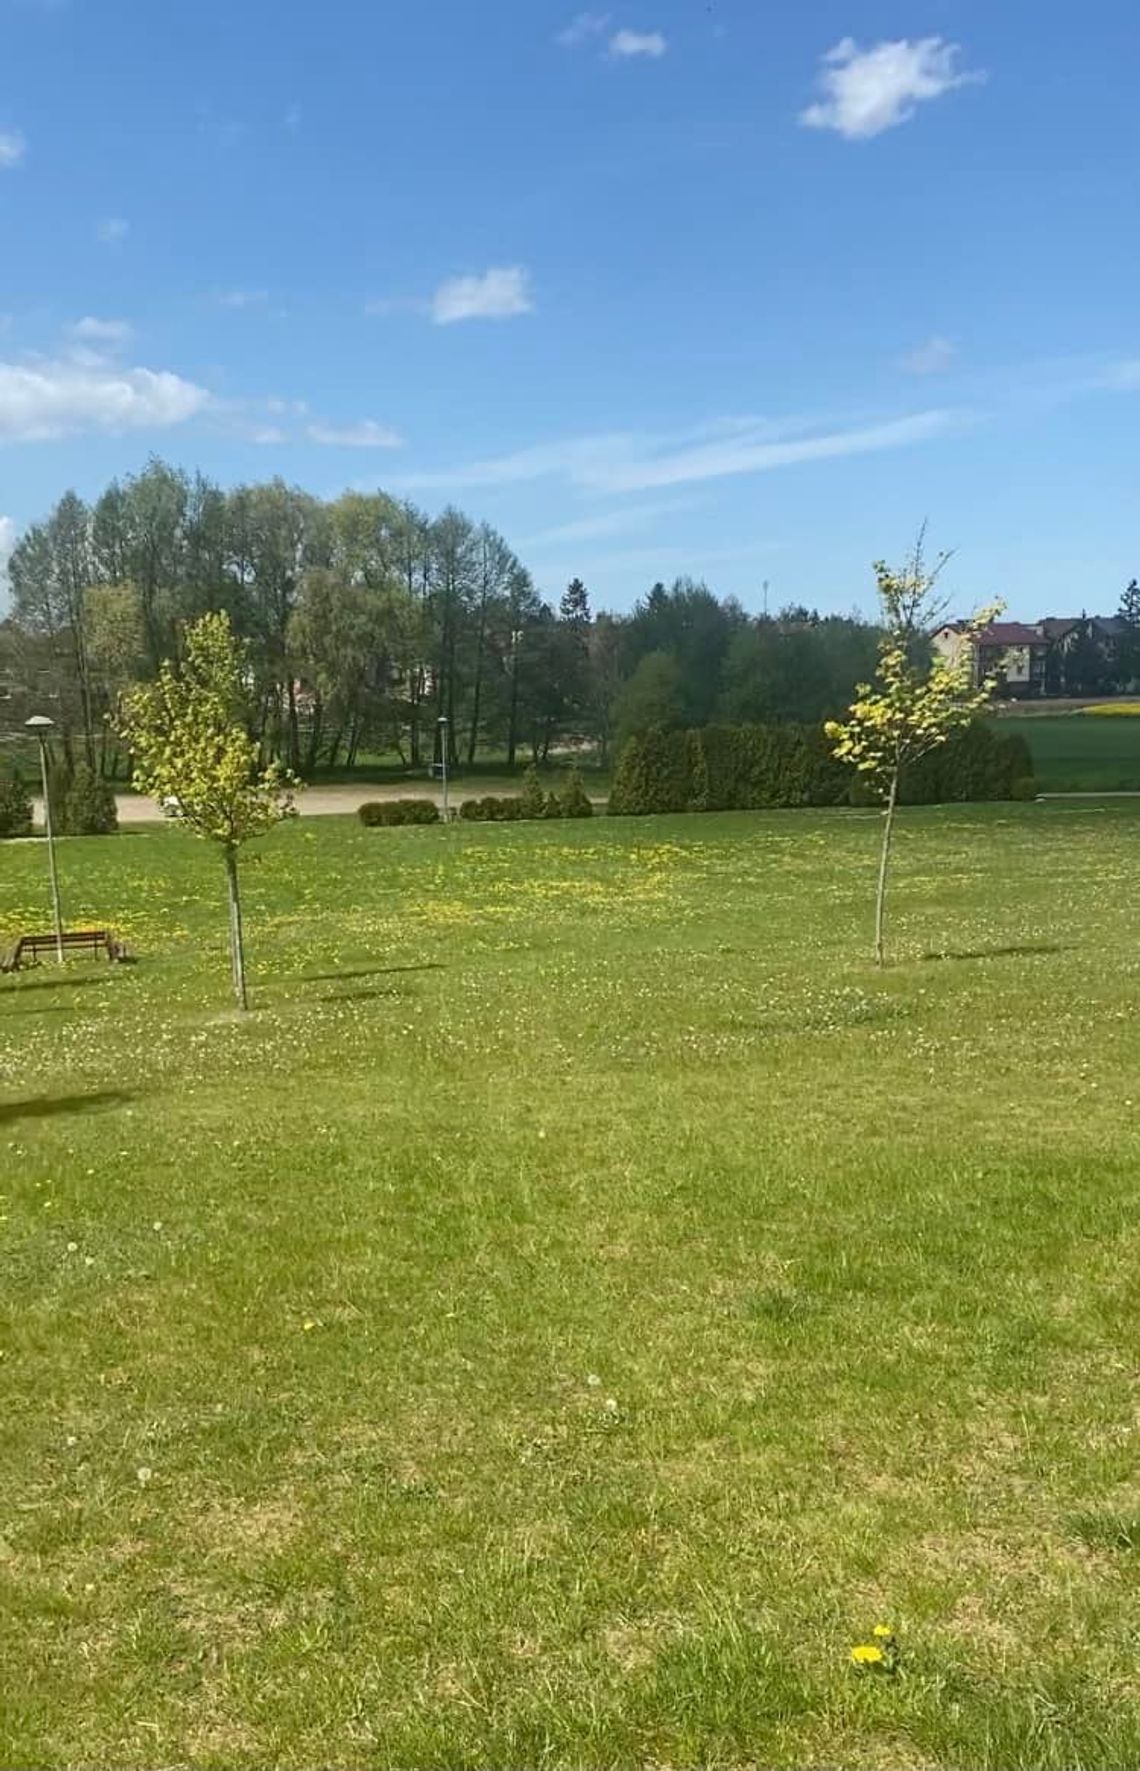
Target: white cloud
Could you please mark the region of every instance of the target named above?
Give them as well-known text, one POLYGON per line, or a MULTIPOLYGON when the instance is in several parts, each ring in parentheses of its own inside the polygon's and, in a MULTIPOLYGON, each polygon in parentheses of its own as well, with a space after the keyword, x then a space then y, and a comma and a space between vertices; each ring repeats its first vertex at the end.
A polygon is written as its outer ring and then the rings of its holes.
POLYGON ((279 427, 273 426, 260 426, 255 428, 248 434, 248 441, 258 445, 283 445, 288 443, 290 439, 285 431, 279 427))
POLYGON ((357 448, 393 448, 401 446, 403 440, 395 431, 384 427, 371 420, 364 420, 344 427, 315 422, 308 427, 307 434, 310 440, 321 445, 357 448))
POLYGON ((263 289, 251 290, 237 288, 221 292, 216 297, 218 305, 226 308, 238 310, 265 305, 269 299, 269 292, 263 289))
POLYGON ((534 306, 529 271, 520 266, 491 268, 480 275, 466 275, 447 280, 436 290, 431 303, 431 315, 436 324, 443 325, 471 319, 500 319, 530 313, 534 306))
POLYGON ((612 36, 608 45, 608 55, 615 59, 638 58, 658 59, 666 53, 667 41, 663 34, 657 31, 641 33, 628 29, 621 29, 612 36))
POLYGON ((585 489, 612 494, 640 491, 773 470, 784 466, 869 453, 910 445, 948 433, 970 421, 971 413, 935 409, 870 425, 811 432, 800 421, 782 426, 735 420, 673 436, 609 433, 544 444, 448 470, 401 476, 401 484, 408 488, 458 488, 514 484, 545 478, 558 478, 585 489))
POLYGON ((65 361, 0 362, 0 442, 49 440, 84 431, 116 432, 176 425, 194 417, 210 403, 206 390, 171 372, 158 372, 143 368, 114 368, 101 363, 65 361))
POLYGON ((8 586, 8 562, 16 542, 16 528, 12 518, 0 515, 0 594, 6 593, 8 586))
POLYGON ((117 349, 125 345, 132 335, 132 326, 124 320, 105 320, 90 316, 85 316, 69 328, 70 336, 78 342, 117 349))
POLYGON ((17 129, 0 130, 0 169, 12 169, 18 166, 26 156, 27 142, 22 132, 17 129))
POLYGON ((95 231, 97 239, 103 244, 114 244, 123 241, 130 232, 130 223, 122 217, 110 217, 97 222, 95 231))
POLYGON ((801 112, 799 122, 809 127, 834 130, 849 140, 870 138, 913 117, 918 105, 964 85, 984 81, 985 73, 958 71, 959 46, 936 36, 921 39, 885 41, 863 51, 852 37, 845 38, 824 55, 817 79, 824 96, 801 112))
POLYGON ((952 365, 957 353, 952 341, 940 335, 932 336, 901 358, 901 367, 914 375, 930 375, 944 372, 952 365))
POLYGON ((591 39, 604 34, 610 23, 610 15, 585 11, 579 13, 564 30, 557 34, 555 41, 560 47, 574 48, 591 39))

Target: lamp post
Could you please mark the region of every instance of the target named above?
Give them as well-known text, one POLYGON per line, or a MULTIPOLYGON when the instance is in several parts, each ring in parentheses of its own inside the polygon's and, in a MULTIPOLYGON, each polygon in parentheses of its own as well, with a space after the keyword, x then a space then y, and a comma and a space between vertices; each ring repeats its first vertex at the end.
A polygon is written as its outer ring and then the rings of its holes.
POLYGON ((448 717, 442 714, 437 721, 440 743, 442 786, 442 811, 445 824, 449 821, 448 772, 448 717))
POLYGON ((64 962, 64 955, 62 933, 62 918, 51 815, 47 753, 47 736, 54 728, 54 722, 46 715, 33 715, 25 723, 25 728, 35 736, 39 745, 41 768, 45 831, 47 845, 57 954, 57 961, 61 966, 64 962))

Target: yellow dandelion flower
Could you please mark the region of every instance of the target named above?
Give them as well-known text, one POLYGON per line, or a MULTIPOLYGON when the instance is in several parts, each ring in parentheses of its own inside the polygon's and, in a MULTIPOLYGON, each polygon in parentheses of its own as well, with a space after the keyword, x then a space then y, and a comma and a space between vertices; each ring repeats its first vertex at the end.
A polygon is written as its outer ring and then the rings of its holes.
POLYGON ((873 1634, 876 1639, 880 1641, 888 1641, 893 1639, 894 1633, 892 1627, 885 1624, 879 1624, 874 1627, 873 1634))
POLYGON ((858 1666, 877 1666, 882 1664, 885 1659, 884 1652, 879 1646, 871 1644, 859 1644, 851 1650, 851 1661, 858 1666))

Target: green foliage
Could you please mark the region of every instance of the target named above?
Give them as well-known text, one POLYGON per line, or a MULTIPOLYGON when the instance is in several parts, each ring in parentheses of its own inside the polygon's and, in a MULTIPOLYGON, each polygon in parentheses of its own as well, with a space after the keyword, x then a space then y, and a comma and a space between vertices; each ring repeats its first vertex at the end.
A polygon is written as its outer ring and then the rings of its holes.
POLYGON ((585 790, 580 771, 575 768, 569 774, 565 788, 560 797, 560 813, 563 818, 585 818, 593 815, 593 804, 585 790))
POLYGON ((561 798, 557 791, 552 790, 546 795, 541 816, 545 819, 552 820, 558 820, 564 815, 561 798))
POLYGON ((522 802, 519 796, 489 796, 465 801, 460 806, 460 819, 470 822, 497 822, 518 821, 523 815, 521 809, 522 802))
POLYGON ((79 763, 76 768, 60 800, 52 801, 55 827, 60 835, 80 836, 109 834, 118 831, 118 814, 113 788, 86 763, 79 763))
POLYGON ((609 808, 611 813, 634 814, 839 804, 847 799, 847 780, 832 757, 820 729, 783 726, 708 727, 687 732, 652 732, 630 740, 620 756, 614 778, 609 808))
POLYGON ((546 794, 539 777, 538 771, 535 765, 531 763, 525 771, 520 797, 520 817, 527 819, 536 819, 545 816, 546 794))
POLYGON ((0 762, 0 838, 23 837, 31 835, 33 826, 33 809, 31 796, 24 781, 19 773, 6 759, 0 762))
POLYGON ((187 628, 182 663, 164 662, 155 681, 134 687, 122 699, 119 726, 131 749, 135 787, 161 803, 170 797, 178 799, 184 825, 197 835, 232 849, 292 814, 296 781, 275 762, 259 767, 259 746, 247 729, 247 650, 233 632, 228 614, 215 611, 187 628))
POLYGON ((916 804, 993 801, 1035 797, 1032 759, 1024 739, 1017 734, 1002 735, 991 720, 976 719, 947 738, 944 743, 906 766, 901 772, 898 797, 901 804, 916 804), (1017 784, 1028 782, 1028 791, 1017 784))
POLYGON ((358 816, 362 824, 368 827, 392 827, 412 825, 428 825, 438 823, 440 819, 439 808, 433 800, 422 798, 409 798, 367 802, 359 807, 358 816))
MULTIPOLYGON (((783 726, 714 726, 683 733, 650 733, 627 742, 616 767, 609 807, 610 813, 639 814, 658 812, 735 810, 875 803, 877 789, 850 774, 833 752, 822 727, 783 726)), ((899 799, 908 803, 999 800, 1035 796, 1032 761, 1023 738, 997 734, 990 722, 978 720, 949 738, 945 744, 902 771, 899 799)))
POLYGON ((685 704, 681 669, 675 657, 664 651, 652 651, 641 658, 632 674, 617 695, 613 718, 619 744, 638 734, 659 728, 669 730, 683 726, 685 722, 685 704))

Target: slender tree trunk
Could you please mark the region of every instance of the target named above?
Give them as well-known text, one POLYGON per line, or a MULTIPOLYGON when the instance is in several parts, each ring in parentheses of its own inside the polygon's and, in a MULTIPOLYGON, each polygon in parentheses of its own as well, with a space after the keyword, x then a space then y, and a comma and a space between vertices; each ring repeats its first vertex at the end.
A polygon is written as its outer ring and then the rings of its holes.
POLYGON ((314 693, 312 712, 307 749, 306 772, 311 773, 316 766, 319 755, 323 725, 323 704, 319 693, 314 693))
POLYGON ((298 713, 294 680, 290 671, 288 675, 287 690, 288 736, 288 767, 296 772, 300 766, 300 746, 298 713))
POLYGON ((891 779, 887 802, 883 814, 882 840, 876 904, 875 929, 875 963, 879 968, 885 964, 884 932, 887 884, 897 798, 899 771, 897 766, 891 779))
POLYGON ((248 1007, 245 973, 243 931, 238 872, 237 850, 235 846, 227 844, 224 851, 228 893, 230 946, 233 985, 237 1004, 244 1012, 248 1007))

